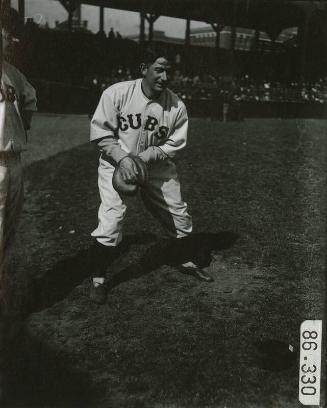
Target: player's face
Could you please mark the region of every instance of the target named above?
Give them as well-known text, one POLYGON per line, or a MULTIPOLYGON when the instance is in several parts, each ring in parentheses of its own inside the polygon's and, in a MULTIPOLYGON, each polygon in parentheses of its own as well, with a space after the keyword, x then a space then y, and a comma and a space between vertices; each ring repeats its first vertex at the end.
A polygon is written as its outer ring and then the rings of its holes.
POLYGON ((170 67, 169 63, 166 58, 160 57, 151 65, 144 69, 144 78, 147 85, 151 90, 155 94, 159 94, 167 87, 169 80, 169 75, 170 67))

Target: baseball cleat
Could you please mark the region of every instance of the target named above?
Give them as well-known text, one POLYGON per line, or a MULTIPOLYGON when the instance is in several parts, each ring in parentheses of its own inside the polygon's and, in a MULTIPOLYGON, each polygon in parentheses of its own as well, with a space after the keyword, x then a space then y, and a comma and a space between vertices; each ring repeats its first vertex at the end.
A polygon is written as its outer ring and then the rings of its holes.
POLYGON ((107 288, 105 283, 99 284, 95 284, 92 279, 90 286, 90 299, 92 302, 100 305, 105 303, 107 298, 107 288))
POLYGON ((190 275, 201 281, 208 282, 213 282, 214 280, 208 273, 196 265, 192 262, 188 262, 186 263, 181 265, 179 268, 180 271, 185 274, 190 275))

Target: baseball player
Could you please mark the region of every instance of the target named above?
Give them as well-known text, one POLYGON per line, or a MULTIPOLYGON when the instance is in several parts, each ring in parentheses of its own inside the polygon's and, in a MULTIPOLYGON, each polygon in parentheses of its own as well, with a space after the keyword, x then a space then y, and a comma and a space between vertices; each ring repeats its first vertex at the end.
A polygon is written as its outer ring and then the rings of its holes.
MULTIPOLYGON (((169 236, 180 238, 187 236, 192 233, 192 219, 188 212, 187 205, 182 199, 180 185, 173 158, 177 152, 185 147, 187 142, 188 118, 185 105, 172 91, 167 88, 170 66, 167 58, 161 55, 156 55, 151 51, 147 51, 141 65, 142 78, 115 84, 104 90, 91 122, 90 140, 97 145, 101 153, 98 170, 98 183, 101 200, 98 216, 98 227, 90 234, 96 239, 93 246, 94 256, 97 260, 91 285, 91 298, 94 302, 102 303, 106 300, 105 267, 122 238, 122 229, 126 208, 123 198, 112 187, 112 179, 115 168, 119 163, 123 180, 128 183, 134 183, 137 178, 137 168, 132 156, 139 156, 147 165, 149 174, 146 186, 140 193, 146 207, 159 221, 165 228, 169 236)), ((193 263, 189 262, 182 267, 190 269, 197 278, 207 282, 212 281, 211 277, 193 263)))
MULTIPOLYGON (((23 184, 21 158, 21 153, 26 147, 26 132, 30 127, 32 114, 36 109, 36 101, 35 90, 26 79, 24 75, 13 66, 4 60, 2 62, 2 72, 0 92, 0 302, 3 309, 4 305, 3 281, 9 249, 10 249, 23 201, 23 184)), ((3 55, 6 56, 6 52, 14 41, 18 41, 15 37, 15 29, 19 23, 19 17, 17 12, 13 8, 2 9, 1 15, 2 35, 2 45, 3 55)))

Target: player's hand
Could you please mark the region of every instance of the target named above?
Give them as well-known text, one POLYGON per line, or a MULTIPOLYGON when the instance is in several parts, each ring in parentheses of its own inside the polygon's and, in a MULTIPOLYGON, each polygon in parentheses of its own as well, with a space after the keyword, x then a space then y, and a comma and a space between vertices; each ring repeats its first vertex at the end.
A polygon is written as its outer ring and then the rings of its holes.
POLYGON ((137 180, 138 170, 136 165, 134 161, 131 157, 126 156, 126 157, 122 159, 119 163, 120 172, 123 180, 128 184, 136 184, 137 180))

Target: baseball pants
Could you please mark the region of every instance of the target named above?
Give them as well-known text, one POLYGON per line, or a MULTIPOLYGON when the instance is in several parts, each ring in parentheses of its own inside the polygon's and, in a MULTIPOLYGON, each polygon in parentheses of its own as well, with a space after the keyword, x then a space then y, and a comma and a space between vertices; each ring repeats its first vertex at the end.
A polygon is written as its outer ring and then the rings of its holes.
POLYGON ((16 228, 17 228, 18 220, 22 207, 24 194, 23 183, 23 178, 21 161, 19 153, 0 153, 0 284, 2 281, 6 270, 6 266, 8 259, 9 251, 11 247, 16 228))
MULTIPOLYGON (((146 207, 150 212, 163 226, 166 230, 169 236, 180 238, 189 235, 192 231, 192 220, 187 210, 187 205, 182 199, 180 185, 177 174, 175 164, 170 160, 164 160, 164 161, 152 164, 148 166, 149 178, 146 188, 142 188, 141 195, 142 199, 146 207)), ((116 246, 122 241, 122 229, 126 208, 123 198, 115 191, 112 185, 112 179, 114 170, 113 166, 100 156, 98 172, 98 183, 101 201, 98 214, 99 225, 91 234, 98 242, 106 246, 116 246)))

